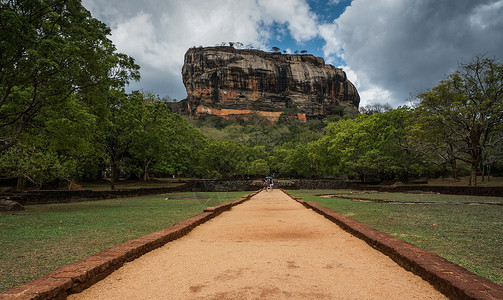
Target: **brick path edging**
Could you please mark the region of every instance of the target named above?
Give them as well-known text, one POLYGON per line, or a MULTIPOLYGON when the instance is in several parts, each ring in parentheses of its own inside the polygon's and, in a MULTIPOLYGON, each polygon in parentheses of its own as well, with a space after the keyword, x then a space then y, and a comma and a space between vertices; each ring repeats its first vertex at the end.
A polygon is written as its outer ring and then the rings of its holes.
POLYGON ((503 299, 503 287, 485 278, 476 275, 462 267, 448 261, 435 254, 367 226, 351 218, 324 207, 314 202, 307 202, 284 191, 289 196, 306 207, 322 215, 342 228, 391 258, 401 266, 426 280, 438 290, 451 299, 503 299))
POLYGON ((197 226, 217 216, 223 212, 229 210, 234 206, 240 204, 254 196, 261 190, 242 197, 235 201, 221 204, 217 206, 205 208, 203 213, 182 221, 176 223, 169 227, 122 244, 103 251, 84 259, 59 268, 35 280, 14 288, 8 290, 0 295, 0 299, 32 300, 51 299, 66 299, 68 295, 80 292, 106 277, 114 271, 118 269, 125 263, 133 260, 145 254, 185 235, 197 226))

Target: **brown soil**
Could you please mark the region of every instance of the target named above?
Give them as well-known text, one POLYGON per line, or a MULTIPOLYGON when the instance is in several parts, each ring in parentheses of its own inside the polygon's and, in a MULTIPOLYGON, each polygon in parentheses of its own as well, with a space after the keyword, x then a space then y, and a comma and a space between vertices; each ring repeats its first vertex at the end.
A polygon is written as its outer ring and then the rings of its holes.
POLYGON ((71 295, 69 299, 307 299, 444 299, 446 298, 419 277, 403 269, 386 256, 341 229, 335 224, 291 199, 280 190, 262 192, 248 201, 194 229, 188 235, 149 253, 124 266, 93 286, 79 294, 71 295))

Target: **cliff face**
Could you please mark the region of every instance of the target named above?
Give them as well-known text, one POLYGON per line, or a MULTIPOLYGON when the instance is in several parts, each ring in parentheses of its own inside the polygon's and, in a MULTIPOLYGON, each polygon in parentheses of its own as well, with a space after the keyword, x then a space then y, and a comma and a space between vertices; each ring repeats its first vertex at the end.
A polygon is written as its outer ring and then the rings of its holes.
POLYGON ((257 50, 240 50, 229 47, 209 47, 207 48, 193 48, 187 51, 182 71, 183 79, 188 96, 184 103, 186 110, 196 118, 202 115, 217 115, 227 118, 240 118, 251 113, 256 113, 275 121, 283 111, 288 110, 297 112, 299 118, 320 118, 338 111, 340 112, 342 107, 346 113, 357 113, 360 98, 353 84, 347 80, 346 75, 342 70, 326 64, 322 58, 309 55, 293 55, 269 53, 257 50))

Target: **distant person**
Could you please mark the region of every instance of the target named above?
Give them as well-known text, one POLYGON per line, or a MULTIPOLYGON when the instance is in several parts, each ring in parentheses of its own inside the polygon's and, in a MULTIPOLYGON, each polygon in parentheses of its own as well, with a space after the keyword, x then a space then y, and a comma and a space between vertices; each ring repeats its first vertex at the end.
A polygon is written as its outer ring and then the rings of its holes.
POLYGON ((268 181, 266 178, 264 181, 264 188, 267 192, 268 190, 269 187, 268 186, 268 181))

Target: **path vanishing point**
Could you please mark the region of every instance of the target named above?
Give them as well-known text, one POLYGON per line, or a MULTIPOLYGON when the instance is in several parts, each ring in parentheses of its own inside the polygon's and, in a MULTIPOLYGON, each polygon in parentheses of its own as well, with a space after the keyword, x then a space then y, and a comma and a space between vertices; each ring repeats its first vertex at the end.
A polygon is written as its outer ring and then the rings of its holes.
POLYGON ((365 299, 446 299, 443 295, 427 282, 402 268, 385 255, 343 230, 339 226, 293 200, 280 190, 263 191, 244 203, 197 227, 187 235, 126 264, 101 281, 81 293, 70 295, 69 299, 365 299))

